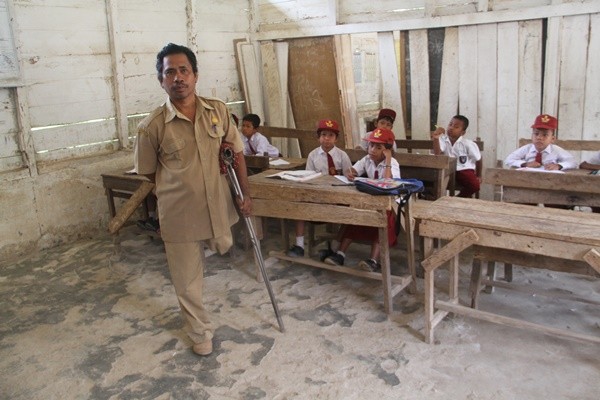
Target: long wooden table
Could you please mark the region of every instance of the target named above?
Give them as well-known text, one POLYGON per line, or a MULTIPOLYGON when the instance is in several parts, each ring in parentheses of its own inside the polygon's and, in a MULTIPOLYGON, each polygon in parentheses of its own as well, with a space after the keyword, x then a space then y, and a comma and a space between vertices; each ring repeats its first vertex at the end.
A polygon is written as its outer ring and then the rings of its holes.
POLYGON ((387 211, 392 209, 394 200, 393 196, 374 196, 360 192, 354 186, 337 186, 342 182, 331 176, 322 176, 306 182, 296 182, 266 177, 278 171, 270 170, 249 177, 250 189, 253 205, 253 215, 296 220, 329 222, 339 224, 351 224, 375 227, 379 229, 380 256, 382 269, 382 273, 368 272, 341 266, 334 266, 306 257, 292 258, 285 255, 285 251, 270 253, 276 258, 371 279, 381 280, 383 285, 384 308, 389 315, 393 310, 392 298, 409 285, 411 290, 416 291, 414 260, 413 223, 410 213, 412 197, 404 208, 409 274, 404 276, 392 276, 390 270, 389 247, 387 240, 387 211))
POLYGON ((588 265, 600 274, 600 215, 562 210, 454 197, 443 197, 425 207, 414 208, 413 215, 417 221, 420 235, 425 238, 425 258, 422 264, 425 271, 425 341, 433 343, 435 326, 450 312, 488 321, 516 327, 533 329, 543 333, 571 339, 600 343, 600 337, 592 336, 532 323, 459 305, 458 288, 459 253, 472 246, 499 252, 508 251, 555 259, 571 260, 588 265), (435 300, 434 274, 436 269, 450 260, 448 300, 435 300), (434 253, 433 244, 434 238, 450 241, 439 250, 434 253))
POLYGON ((590 171, 584 170, 569 170, 564 173, 536 172, 526 170, 493 168, 485 171, 483 183, 502 186, 502 201, 514 203, 530 203, 553 204, 576 206, 600 207, 600 175, 590 175, 590 171))

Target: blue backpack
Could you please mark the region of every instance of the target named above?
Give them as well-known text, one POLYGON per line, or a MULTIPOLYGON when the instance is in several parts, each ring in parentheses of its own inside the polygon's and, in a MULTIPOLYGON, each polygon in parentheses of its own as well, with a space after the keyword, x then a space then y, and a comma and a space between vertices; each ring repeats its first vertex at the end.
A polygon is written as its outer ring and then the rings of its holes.
POLYGON ((423 182, 416 179, 403 179, 395 178, 373 179, 357 179, 353 182, 359 191, 374 195, 403 195, 422 192, 424 189, 423 182))

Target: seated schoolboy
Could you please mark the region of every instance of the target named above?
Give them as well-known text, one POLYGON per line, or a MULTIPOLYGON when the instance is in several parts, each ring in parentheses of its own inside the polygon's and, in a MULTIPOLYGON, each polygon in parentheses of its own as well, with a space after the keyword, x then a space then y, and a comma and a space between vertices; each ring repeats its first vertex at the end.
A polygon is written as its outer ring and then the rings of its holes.
POLYGON ((548 170, 556 170, 571 169, 578 168, 574 158, 570 153, 553 143, 555 140, 555 131, 558 125, 558 120, 554 117, 547 114, 543 114, 537 116, 532 127, 532 143, 521 147, 509 154, 504 161, 505 167, 517 167, 542 168, 548 170))
POLYGON ((476 172, 477 166, 477 162, 481 160, 481 154, 476 143, 473 141, 464 137, 470 121, 465 116, 459 115, 455 115, 449 122, 446 130, 440 126, 430 135, 433 142, 433 154, 437 155, 441 154, 456 158, 457 162, 456 167, 455 182, 462 187, 457 197, 464 197, 469 198, 480 190, 480 182, 476 172))
POLYGON ((262 156, 266 151, 270 157, 278 157, 280 152, 275 146, 271 145, 266 137, 258 132, 257 128, 259 127, 261 121, 259 116, 255 114, 247 114, 242 119, 242 125, 241 130, 242 136, 242 140, 244 144, 244 155, 258 155, 262 156))
MULTIPOLYGON (((339 127, 336 121, 327 119, 318 121, 317 134, 320 146, 309 153, 307 160, 306 169, 309 170, 320 172, 324 175, 341 175, 346 171, 352 167, 350 159, 346 152, 335 146, 339 133, 339 127)), ((295 229, 296 235, 296 243, 287 251, 287 255, 291 257, 300 257, 304 256, 304 221, 296 221, 296 225, 295 229)))
MULTIPOLYGON (((377 118, 375 121, 375 129, 380 128, 389 129, 387 130, 393 131, 393 125, 396 117, 396 113, 394 110, 385 108, 380 110, 377 118)), ((368 143, 367 139, 371 132, 367 132, 367 134, 362 138, 358 148, 362 148, 364 150, 368 150, 368 143)), ((393 146, 393 151, 397 151, 396 144, 394 141, 393 146)))
MULTIPOLYGON (((355 177, 366 175, 370 179, 393 178, 400 178, 400 168, 398 163, 392 156, 392 145, 395 139, 392 131, 384 128, 378 128, 371 132, 367 138, 369 144, 368 149, 368 155, 356 162, 346 174, 348 179, 353 181, 355 177)), ((345 252, 353 240, 367 241, 371 243, 371 249, 370 258, 359 262, 359 268, 373 272, 380 271, 379 255, 380 251, 379 245, 378 228, 352 225, 342 226, 340 234, 340 246, 336 252, 325 257, 324 262, 333 265, 344 265, 345 252)), ((388 242, 391 247, 396 244, 395 212, 388 211, 388 242)))

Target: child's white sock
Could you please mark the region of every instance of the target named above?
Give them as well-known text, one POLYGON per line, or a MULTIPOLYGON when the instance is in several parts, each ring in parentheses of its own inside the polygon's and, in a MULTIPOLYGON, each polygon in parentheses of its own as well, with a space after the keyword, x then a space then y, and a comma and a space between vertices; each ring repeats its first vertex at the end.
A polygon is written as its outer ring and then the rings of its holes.
POLYGON ((304 236, 297 236, 296 239, 296 245, 302 248, 304 248, 304 236))
POLYGON ((335 253, 342 255, 341 256, 345 258, 345 253, 339 250, 335 253))

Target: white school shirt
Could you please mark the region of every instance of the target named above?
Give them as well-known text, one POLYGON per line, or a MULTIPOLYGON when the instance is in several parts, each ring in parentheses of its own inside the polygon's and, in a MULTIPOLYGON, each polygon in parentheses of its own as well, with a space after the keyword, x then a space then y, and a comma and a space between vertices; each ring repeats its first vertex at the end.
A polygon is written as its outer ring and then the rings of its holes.
MULTIPOLYGON (((385 166, 386 164, 385 159, 375 166, 375 162, 367 155, 355 163, 353 166, 357 173, 357 176, 363 176, 366 172, 367 178, 374 178, 375 174, 375 170, 379 172, 379 177, 380 179, 384 177, 385 166)), ((400 167, 398 161, 392 157, 391 162, 391 166, 392 178, 400 178, 400 167)))
POLYGON ((266 137, 258 132, 256 132, 248 139, 247 137, 240 133, 242 140, 244 144, 244 155, 258 155, 262 156, 266 151, 270 157, 278 157, 280 152, 275 146, 271 145, 266 137), (251 151, 249 142, 252 146, 256 153, 256 154, 251 151))
POLYGON ((445 133, 439 137, 440 147, 442 154, 452 157, 455 157, 457 161, 456 168, 457 171, 466 170, 476 170, 476 162, 481 159, 481 154, 477 145, 474 141, 464 138, 464 136, 459 137, 453 146, 449 138, 445 133))
MULTIPOLYGON (((309 170, 320 172, 324 175, 328 175, 329 173, 327 154, 320 146, 310 152, 307 159, 306 169, 309 170)), ((349 157, 346 152, 334 146, 329 152, 332 157, 336 171, 336 174, 343 175, 352 165, 349 157)))
MULTIPOLYGON (((542 165, 555 163, 561 165, 563 170, 577 168, 577 164, 574 158, 570 153, 558 146, 550 143, 542 152, 542 165)), ((504 165, 507 167, 520 167, 524 163, 535 161, 537 151, 533 143, 521 147, 511 153, 504 161, 504 165)))

